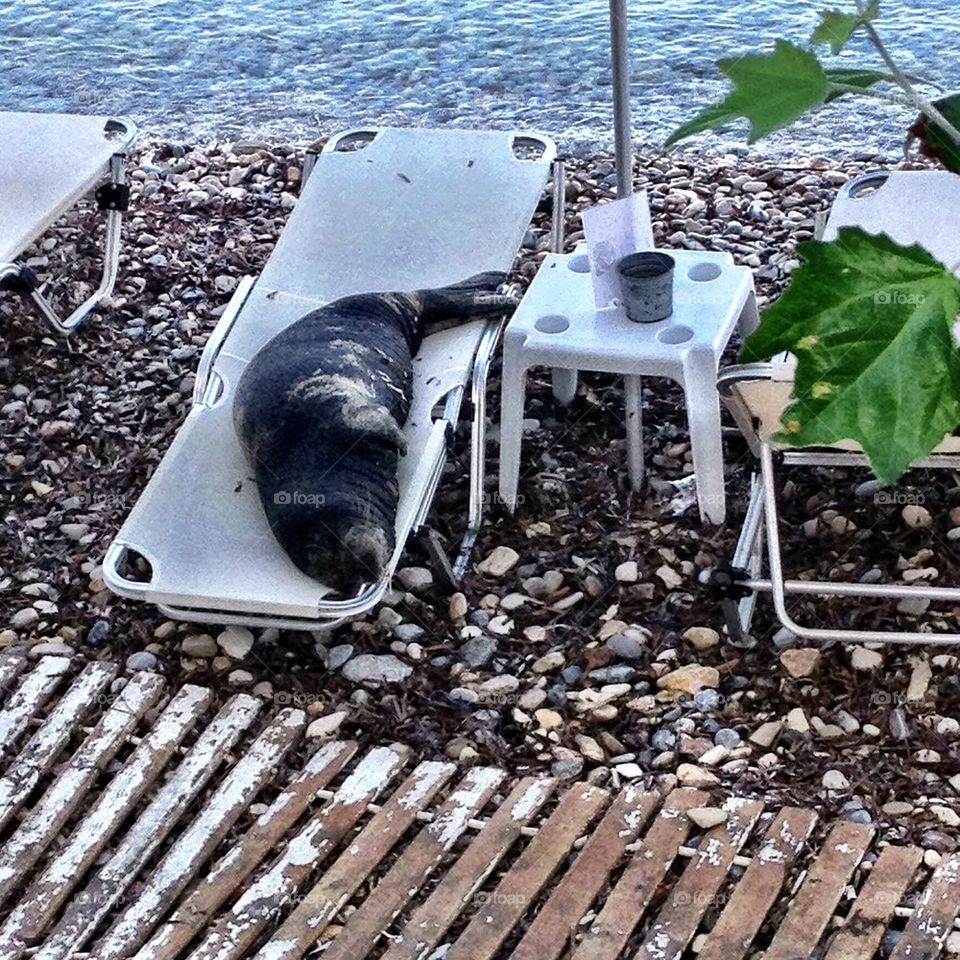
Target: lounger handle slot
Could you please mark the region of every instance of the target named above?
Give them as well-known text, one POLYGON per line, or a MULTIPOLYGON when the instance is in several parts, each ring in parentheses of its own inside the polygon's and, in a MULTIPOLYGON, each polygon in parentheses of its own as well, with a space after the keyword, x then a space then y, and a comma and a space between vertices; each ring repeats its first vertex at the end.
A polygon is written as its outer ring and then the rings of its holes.
POLYGON ((838 198, 844 197, 854 200, 861 200, 873 196, 887 183, 889 176, 888 171, 872 171, 848 181, 839 191, 838 198))
POLYGON ((149 581, 142 582, 131 580, 120 573, 120 567, 128 553, 128 546, 118 541, 113 541, 109 547, 103 561, 104 581, 113 592, 137 600, 146 600, 149 581))

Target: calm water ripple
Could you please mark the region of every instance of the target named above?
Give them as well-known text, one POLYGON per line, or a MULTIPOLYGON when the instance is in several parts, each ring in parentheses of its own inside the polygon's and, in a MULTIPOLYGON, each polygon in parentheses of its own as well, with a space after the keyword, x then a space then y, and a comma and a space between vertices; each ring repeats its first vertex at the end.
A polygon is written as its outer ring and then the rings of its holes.
MULTIPOLYGON (((15 0, 5 9, 0 47, 0 109, 106 112, 131 116, 149 131, 182 137, 253 137, 307 138, 345 126, 382 123, 535 127, 553 134, 569 149, 608 145, 611 122, 606 0, 563 4, 550 0, 240 0, 15 0)), ((820 2, 756 0, 634 0, 630 3, 634 109, 637 138, 650 146, 726 87, 712 65, 717 56, 762 49, 779 35, 803 42, 816 22, 820 2)), ((880 27, 907 67, 948 86, 960 87, 960 72, 955 55, 960 25, 956 0, 886 0, 880 27)), ((840 102, 790 134, 760 145, 767 152, 894 152, 903 136, 886 106, 853 109, 840 102)), ((863 45, 842 55, 847 64, 874 61, 863 45)))

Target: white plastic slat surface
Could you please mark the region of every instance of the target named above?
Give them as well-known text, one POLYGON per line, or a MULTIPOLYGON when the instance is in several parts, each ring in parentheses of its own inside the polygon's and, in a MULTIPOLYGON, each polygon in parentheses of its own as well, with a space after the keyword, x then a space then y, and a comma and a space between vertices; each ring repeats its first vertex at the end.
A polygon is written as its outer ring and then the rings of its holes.
POLYGON ((125 150, 135 135, 135 126, 122 120, 123 132, 107 133, 108 117, 7 112, 0 114, 0 261, 10 261, 108 173, 110 156, 125 150))

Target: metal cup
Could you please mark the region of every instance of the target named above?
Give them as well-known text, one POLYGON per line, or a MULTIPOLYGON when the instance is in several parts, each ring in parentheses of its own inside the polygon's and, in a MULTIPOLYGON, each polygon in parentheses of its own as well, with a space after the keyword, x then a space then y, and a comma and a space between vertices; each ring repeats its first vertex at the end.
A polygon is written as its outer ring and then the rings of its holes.
POLYGON ((620 284, 622 299, 628 320, 640 323, 651 323, 665 319, 671 315, 673 308, 673 277, 675 262, 671 256, 660 252, 645 251, 628 255, 619 261, 616 268, 620 284))

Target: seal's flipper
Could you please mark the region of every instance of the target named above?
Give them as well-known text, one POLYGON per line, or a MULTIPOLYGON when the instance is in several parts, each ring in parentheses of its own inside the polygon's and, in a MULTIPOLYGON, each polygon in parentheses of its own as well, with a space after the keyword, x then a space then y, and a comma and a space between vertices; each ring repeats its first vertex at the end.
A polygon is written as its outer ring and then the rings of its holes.
POLYGON ((508 274, 496 272, 485 272, 471 277, 459 283, 440 288, 417 291, 421 305, 422 335, 427 336, 471 319, 508 312, 516 306, 516 299, 496 292, 505 282, 508 274))

